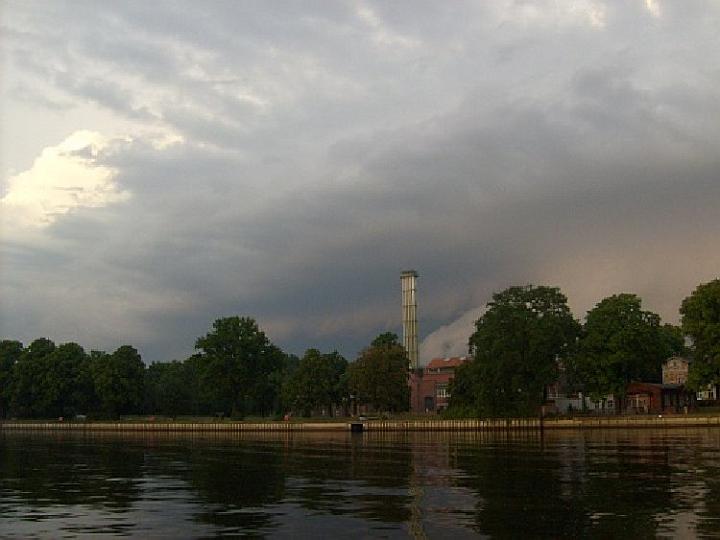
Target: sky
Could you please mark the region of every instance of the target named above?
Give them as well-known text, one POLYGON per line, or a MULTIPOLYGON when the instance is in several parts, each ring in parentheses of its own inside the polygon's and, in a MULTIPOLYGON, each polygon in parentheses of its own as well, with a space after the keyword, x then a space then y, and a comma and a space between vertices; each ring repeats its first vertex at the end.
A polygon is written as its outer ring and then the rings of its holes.
POLYGON ((467 353, 467 339, 493 293, 515 284, 560 286, 578 320, 603 297, 622 292, 635 293, 667 322, 678 323, 678 306, 697 286, 720 275, 720 2, 692 0, 325 1, 127 2, 0 1, 0 339, 76 341, 88 349, 110 350, 127 343, 136 346, 147 362, 186 358, 217 317, 253 316, 274 343, 296 355, 308 348, 336 349, 351 359, 381 331, 401 332, 400 271, 417 269, 421 359, 467 353))

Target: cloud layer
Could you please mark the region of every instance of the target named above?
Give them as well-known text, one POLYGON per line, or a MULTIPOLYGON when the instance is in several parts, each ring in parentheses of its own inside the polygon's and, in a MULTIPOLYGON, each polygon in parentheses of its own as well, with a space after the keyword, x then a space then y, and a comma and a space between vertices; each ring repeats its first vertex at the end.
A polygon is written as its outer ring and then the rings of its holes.
POLYGON ((77 209, 105 207, 109 204, 125 201, 131 196, 127 191, 121 192, 113 181, 118 171, 96 163, 99 154, 107 149, 109 142, 97 133, 79 130, 57 146, 45 148, 30 169, 9 178, 7 191, 0 201, 3 208, 3 225, 9 236, 13 236, 17 229, 49 226, 59 218, 77 209))
POLYGON ((400 329, 399 271, 410 266, 419 270, 420 324, 424 357, 463 352, 473 320, 494 291, 519 282, 561 285, 578 317, 607 294, 635 291, 667 320, 676 321, 679 302, 699 283, 716 277, 720 266, 720 156, 720 8, 709 1, 681 5, 663 1, 587 2, 390 3, 356 2, 291 5, 278 3, 142 4, 5 4, 2 27, 5 76, 3 80, 2 225, 0 334, 25 340, 42 335, 108 349, 126 341, 138 345, 148 360, 186 356, 214 318, 234 313, 254 315, 280 345, 295 353, 311 346, 337 348, 351 357, 379 331, 400 329))

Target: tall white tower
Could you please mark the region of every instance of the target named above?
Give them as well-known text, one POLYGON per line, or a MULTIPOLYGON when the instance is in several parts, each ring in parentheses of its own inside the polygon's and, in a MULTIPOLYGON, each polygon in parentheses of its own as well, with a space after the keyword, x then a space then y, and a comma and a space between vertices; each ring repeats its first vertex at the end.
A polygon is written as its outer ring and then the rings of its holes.
POLYGON ((415 269, 401 272, 402 305, 403 311, 403 345, 408 354, 409 366, 411 370, 418 369, 419 365, 418 360, 418 327, 417 312, 416 289, 416 280, 418 275, 415 269))

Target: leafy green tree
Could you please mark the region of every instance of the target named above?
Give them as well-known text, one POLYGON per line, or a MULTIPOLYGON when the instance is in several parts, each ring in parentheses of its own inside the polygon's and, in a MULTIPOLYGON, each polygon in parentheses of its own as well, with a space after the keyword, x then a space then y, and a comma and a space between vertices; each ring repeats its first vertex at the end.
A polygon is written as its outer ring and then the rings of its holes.
POLYGON ((11 395, 12 369, 15 364, 21 357, 23 350, 23 346, 21 342, 12 340, 2 340, 0 343, 0 419, 6 418, 8 414, 11 395))
POLYGON ((274 390, 273 393, 274 397, 271 409, 279 415, 293 408, 292 399, 292 379, 299 366, 300 358, 294 354, 282 354, 280 367, 274 371, 269 376, 269 381, 274 390))
POLYGON ((48 365, 47 360, 56 348, 54 342, 46 338, 39 338, 30 343, 13 366, 11 375, 10 398, 10 407, 12 414, 22 417, 37 417, 44 416, 46 412, 43 408, 43 387, 48 365))
POLYGON ((149 364, 144 372, 144 381, 143 385, 144 395, 143 410, 145 414, 160 414, 160 401, 159 397, 161 381, 160 380, 166 363, 162 362, 149 364))
POLYGON ((123 345, 111 354, 94 351, 92 358, 92 376, 100 408, 103 414, 113 417, 141 412, 144 395, 143 387, 145 366, 138 351, 131 346, 123 345))
POLYGON ((484 315, 475 322, 476 330, 469 339, 470 353, 474 358, 467 366, 457 371, 451 389, 450 410, 484 416, 518 416, 535 414, 543 401, 546 386, 555 381, 558 375, 558 362, 564 361, 573 351, 579 331, 579 324, 574 318, 567 304, 567 299, 558 288, 528 285, 511 287, 494 295, 484 315))
POLYGON ((386 332, 378 335, 371 343, 371 347, 387 347, 400 346, 399 338, 396 333, 390 332, 386 332))
POLYGON ((211 380, 205 377, 205 361, 200 353, 195 353, 183 362, 190 395, 189 409, 188 414, 212 414, 223 408, 213 401, 216 397, 216 389, 211 380))
POLYGON ((193 412, 193 381, 189 379, 193 374, 185 363, 177 361, 157 363, 151 364, 145 371, 145 412, 153 414, 160 414, 175 417, 181 414, 189 414, 193 412))
POLYGON ((673 354, 687 356, 691 354, 690 349, 686 346, 684 334, 681 327, 667 323, 664 323, 661 328, 661 334, 665 348, 673 354))
POLYGON ((449 384, 450 400, 448 408, 443 413, 444 416, 452 418, 463 417, 475 417, 480 415, 480 406, 478 406, 478 398, 483 389, 480 383, 481 377, 481 369, 484 365, 471 359, 455 369, 454 376, 449 384))
POLYGON ((256 413, 265 414, 272 412, 279 390, 276 378, 271 375, 282 368, 283 354, 279 348, 272 344, 253 319, 235 316, 219 319, 214 322, 212 331, 197 340, 196 346, 202 358, 202 383, 208 393, 208 398, 225 412, 234 416, 256 413))
POLYGON ((66 343, 59 346, 43 360, 43 375, 37 398, 36 406, 40 415, 47 417, 72 416, 85 411, 92 398, 93 386, 88 373, 87 355, 81 346, 75 343, 66 343))
POLYGON ((282 370, 285 377, 291 377, 299 367, 300 359, 297 355, 293 354, 286 354, 283 359, 282 370))
POLYGON ((348 366, 348 386, 350 391, 355 397, 358 403, 369 405, 377 411, 387 411, 392 412, 409 410, 408 366, 407 353, 402 346, 376 339, 372 342, 379 344, 365 349, 357 360, 348 366))
POLYGON ((660 381, 662 362, 673 354, 682 352, 682 340, 675 327, 668 325, 662 326, 659 315, 641 309, 641 300, 637 295, 624 293, 602 299, 587 315, 574 365, 592 400, 599 400, 606 394, 624 395, 627 384, 633 381, 647 381, 660 381))
POLYGON ((294 354, 284 354, 280 369, 273 373, 272 377, 276 385, 280 390, 276 399, 277 405, 275 408, 276 412, 283 413, 290 411, 294 408, 294 399, 295 395, 293 378, 300 364, 300 358, 294 354))
POLYGON ((36 359, 43 358, 50 354, 55 350, 56 346, 54 342, 47 338, 37 338, 25 349, 22 359, 36 359))
POLYGON ((293 409, 301 411, 303 415, 308 416, 314 411, 323 410, 332 416, 334 406, 342 404, 344 399, 347 395, 346 381, 344 376, 347 369, 347 362, 337 351, 327 354, 322 354, 318 349, 308 349, 300 361, 297 369, 288 382, 287 393, 287 401, 293 409))
POLYGON ((680 310, 682 328, 685 334, 691 338, 694 351, 694 360, 691 366, 687 384, 698 391, 710 384, 720 384, 720 278, 707 283, 699 285, 691 295, 683 300, 680 310))

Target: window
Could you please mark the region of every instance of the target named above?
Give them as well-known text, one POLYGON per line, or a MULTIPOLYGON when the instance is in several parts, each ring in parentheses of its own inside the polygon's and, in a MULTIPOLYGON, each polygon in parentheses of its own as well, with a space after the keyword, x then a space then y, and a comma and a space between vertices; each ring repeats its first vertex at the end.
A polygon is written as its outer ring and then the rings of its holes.
POLYGON ((426 412, 428 412, 434 410, 434 400, 432 396, 426 396, 424 399, 424 407, 426 412))
POLYGON ((448 391, 448 385, 446 384, 438 384, 436 387, 436 396, 439 398, 448 398, 450 397, 450 393, 448 391))

